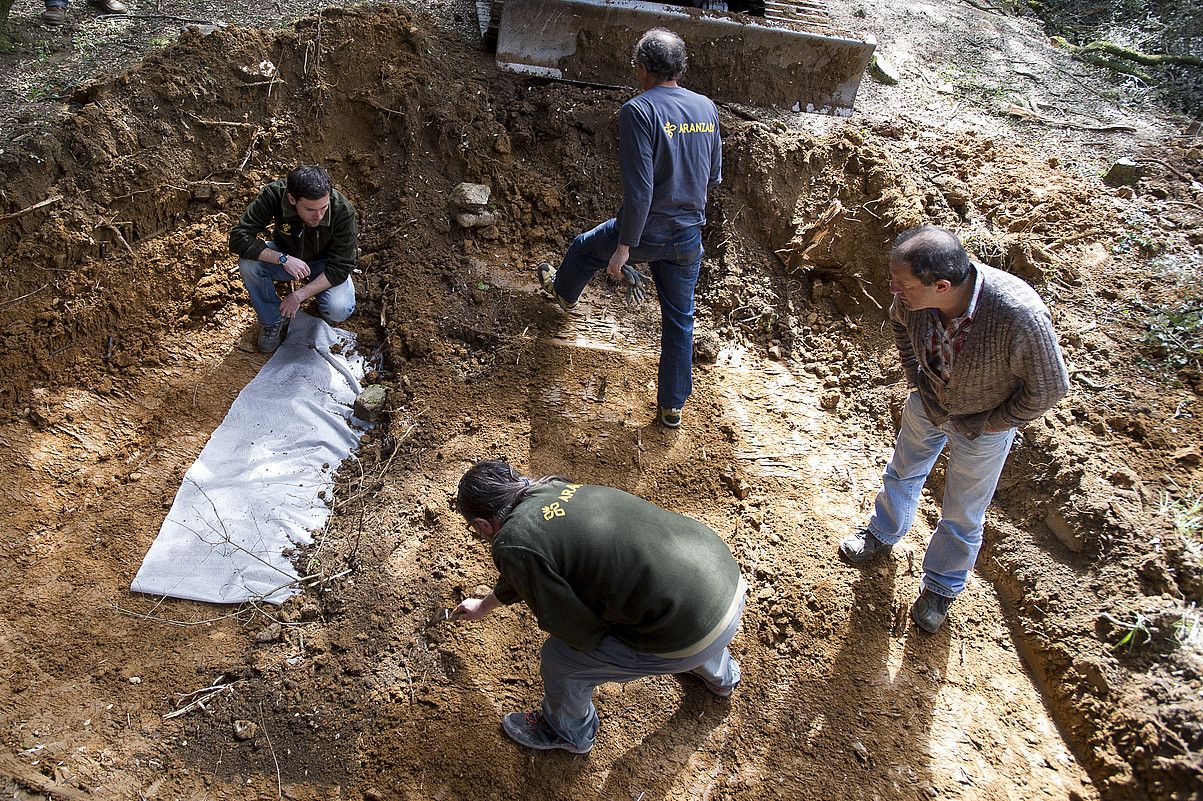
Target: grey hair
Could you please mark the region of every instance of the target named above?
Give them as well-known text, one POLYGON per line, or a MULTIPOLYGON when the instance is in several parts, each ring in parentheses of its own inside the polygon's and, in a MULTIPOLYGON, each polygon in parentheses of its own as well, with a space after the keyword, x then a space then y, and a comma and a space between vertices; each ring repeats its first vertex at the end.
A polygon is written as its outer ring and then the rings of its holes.
POLYGON ((634 54, 635 64, 643 66, 651 76, 662 82, 677 79, 687 70, 687 56, 685 44, 680 36, 663 28, 655 28, 648 31, 640 38, 635 47, 634 54))
POLYGON ((921 226, 903 232, 894 239, 890 255, 891 261, 898 261, 907 264, 915 278, 928 287, 939 280, 946 280, 954 286, 959 286, 970 273, 971 267, 968 255, 960 240, 949 230, 934 226, 921 226))

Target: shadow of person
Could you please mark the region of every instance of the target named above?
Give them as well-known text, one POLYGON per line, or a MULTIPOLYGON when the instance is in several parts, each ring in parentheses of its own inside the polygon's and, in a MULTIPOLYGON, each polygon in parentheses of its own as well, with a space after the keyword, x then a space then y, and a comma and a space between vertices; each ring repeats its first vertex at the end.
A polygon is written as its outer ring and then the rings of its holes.
MULTIPOLYGON (((598 793, 598 798, 643 798, 647 801, 667 798, 683 774, 691 771, 690 760, 710 737, 713 730, 725 723, 731 710, 729 700, 717 698, 697 681, 688 677, 674 676, 684 693, 675 712, 656 729, 615 758, 598 793)), ((619 725, 620 719, 610 721, 611 725, 619 725)))

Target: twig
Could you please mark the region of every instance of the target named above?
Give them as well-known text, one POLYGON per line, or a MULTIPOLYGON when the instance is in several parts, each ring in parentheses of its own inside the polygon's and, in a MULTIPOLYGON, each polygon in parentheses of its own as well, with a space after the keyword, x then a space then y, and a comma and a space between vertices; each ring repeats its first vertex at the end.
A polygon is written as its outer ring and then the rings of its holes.
POLYGON ((256 126, 250 138, 250 142, 245 156, 238 168, 238 172, 243 172, 251 157, 262 130, 260 127, 256 126))
POLYGON ((259 704, 260 720, 260 727, 263 729, 265 737, 268 743, 270 752, 275 766, 278 792, 278 798, 282 800, 282 784, 280 766, 271 739, 270 734, 265 724, 265 719, 263 715, 262 704, 259 704))
POLYGON ((18 211, 4 215, 0 215, 0 221, 5 221, 17 218, 40 208, 62 201, 63 195, 55 195, 26 208, 18 211))
POLYGON ((48 287, 50 283, 48 283, 34 290, 19 297, 0 303, 0 308, 16 303, 27 298, 48 287))
POLYGON ((202 25, 211 25, 215 27, 226 27, 226 23, 218 21, 188 18, 158 13, 152 14, 128 14, 124 12, 117 14, 109 14, 97 15, 94 19, 111 19, 115 20, 136 19, 160 19, 179 22, 187 24, 202 25))
POLYGON ((1197 204, 1184 201, 1174 200, 1164 200, 1162 203, 1179 205, 1198 210, 1203 212, 1203 207, 1197 204))
POLYGON ((1145 157, 1134 159, 1137 163, 1149 163, 1158 165, 1165 168, 1182 180, 1187 181, 1193 180, 1168 163, 1159 159, 1145 157))
POLYGON ((113 233, 132 258, 137 258, 132 248, 121 232, 116 226, 109 222, 103 222, 93 227, 95 229, 104 229, 113 233))

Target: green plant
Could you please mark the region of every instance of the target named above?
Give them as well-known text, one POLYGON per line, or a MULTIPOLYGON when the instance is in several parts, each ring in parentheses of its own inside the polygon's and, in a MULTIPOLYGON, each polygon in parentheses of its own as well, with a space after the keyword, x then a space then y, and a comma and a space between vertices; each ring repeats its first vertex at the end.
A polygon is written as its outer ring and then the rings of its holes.
POLYGON ((1158 503, 1158 512, 1170 522, 1175 532, 1181 538, 1185 551, 1196 559, 1203 559, 1203 538, 1200 533, 1203 529, 1203 494, 1198 494, 1192 499, 1176 498, 1167 491, 1163 491, 1158 503))
POLYGON ((1137 611, 1131 621, 1124 621, 1104 612, 1102 617, 1110 622, 1119 630, 1125 632, 1121 639, 1112 646, 1112 650, 1118 650, 1125 647, 1129 653, 1138 645, 1146 644, 1152 640, 1152 634, 1148 624, 1148 619, 1137 611))
POLYGON ((1174 627, 1174 637, 1181 646, 1192 647, 1203 650, 1203 620, 1200 612, 1192 602, 1191 605, 1181 608, 1179 618, 1174 627))
POLYGON ((1154 310, 1148 319, 1145 341, 1167 364, 1177 369, 1188 367, 1203 367, 1203 300, 1195 299, 1175 308, 1165 307, 1154 310))

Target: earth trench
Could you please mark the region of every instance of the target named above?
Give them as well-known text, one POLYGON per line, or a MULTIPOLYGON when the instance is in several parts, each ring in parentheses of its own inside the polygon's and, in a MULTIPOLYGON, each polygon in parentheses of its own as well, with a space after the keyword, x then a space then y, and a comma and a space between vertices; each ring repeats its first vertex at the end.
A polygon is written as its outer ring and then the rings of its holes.
MULTIPOLYGON (((604 280, 589 286, 583 315, 564 316, 537 289, 531 269, 618 207, 616 91, 527 82, 494 71, 486 56, 405 9, 328 10, 287 30, 195 29, 130 69, 77 89, 61 126, 0 155, 5 169, 0 377, 6 518, 0 639, 0 787, 24 799, 74 789, 95 798, 936 798, 1181 799, 1200 795, 1200 639, 1184 629, 1203 590, 1198 549, 1162 511, 1200 484, 1199 374, 1160 369, 1130 309, 1173 300, 1181 290, 1172 271, 1153 272, 1133 237, 1132 205, 1033 149, 969 131, 935 133, 870 116, 808 129, 725 107, 724 183, 711 202, 701 280, 694 394, 679 433, 652 425, 659 322, 654 303, 631 310, 604 280), (362 215, 357 347, 382 359, 369 379, 388 388, 387 419, 339 471, 330 525, 303 560, 321 579, 285 606, 227 609, 133 595, 127 588, 185 472, 237 393, 265 360, 225 236, 255 191, 300 161, 326 164, 362 215), (500 454, 533 473, 617 486, 709 523, 729 544, 752 586, 744 626, 733 647, 746 679, 729 703, 667 676, 599 689, 600 743, 589 757, 524 753, 500 735, 498 716, 537 704, 540 633, 528 611, 511 607, 476 625, 430 623, 436 610, 489 587, 494 568, 452 510, 455 481, 474 460, 500 454), (885 249, 893 234, 925 221, 960 231, 976 257, 1031 280, 1050 304, 1074 379, 1072 395, 1022 433, 998 489, 977 571, 940 634, 924 636, 909 622, 925 537, 938 518, 940 467, 929 484, 915 530, 881 565, 860 571, 834 559, 837 543, 865 518, 888 458, 905 384, 886 328, 885 249), (466 231, 451 221, 446 197, 461 180, 490 185, 497 225, 466 231), (224 688, 178 717, 195 689, 224 688), (249 739, 234 737, 235 721, 253 723, 249 739)), ((1161 252, 1190 264, 1198 216, 1167 228, 1161 252)), ((1187 186, 1166 172, 1159 191, 1190 206, 1187 186)))

